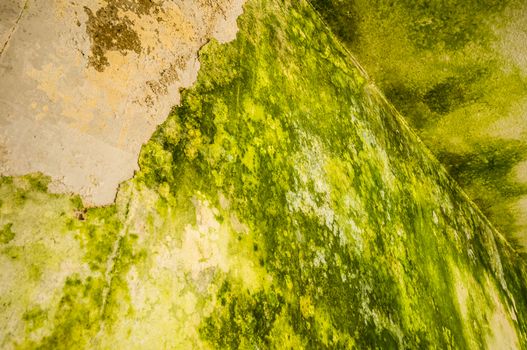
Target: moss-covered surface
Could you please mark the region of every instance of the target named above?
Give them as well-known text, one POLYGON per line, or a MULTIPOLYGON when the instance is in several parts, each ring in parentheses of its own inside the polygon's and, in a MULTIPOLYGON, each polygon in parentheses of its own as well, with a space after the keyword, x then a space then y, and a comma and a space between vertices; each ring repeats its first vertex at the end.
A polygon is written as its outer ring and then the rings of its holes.
POLYGON ((0 253, 0 292, 1 348, 126 348, 293 348, 501 348, 527 346, 527 266, 467 198, 352 61, 306 1, 249 0, 240 19, 237 40, 228 44, 208 43, 200 54, 201 68, 196 85, 183 93, 181 107, 176 107, 142 150, 136 175, 121 186, 114 206, 85 209, 78 198, 47 193, 47 179, 39 174, 0 179, 0 226, 2 230, 0 253))
POLYGON ((310 0, 334 32, 354 54, 388 98, 418 132, 422 139, 490 219, 508 238, 527 247, 527 207, 515 204, 527 195, 527 184, 515 178, 515 167, 527 158, 527 125, 525 117, 527 109, 527 4, 520 0, 467 0, 460 2, 434 0, 430 1, 403 0, 399 1, 365 0, 310 0))

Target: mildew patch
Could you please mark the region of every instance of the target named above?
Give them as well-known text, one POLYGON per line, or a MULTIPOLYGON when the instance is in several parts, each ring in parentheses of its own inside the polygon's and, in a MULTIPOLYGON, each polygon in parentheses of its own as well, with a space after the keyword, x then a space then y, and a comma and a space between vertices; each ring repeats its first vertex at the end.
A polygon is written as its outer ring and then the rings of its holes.
POLYGON ((109 66, 109 62, 106 56, 106 51, 119 51, 122 55, 126 55, 129 50, 139 54, 141 53, 141 45, 138 34, 132 28, 132 21, 126 17, 119 17, 118 13, 121 6, 126 4, 126 2, 118 1, 112 1, 103 7, 97 10, 95 15, 89 7, 83 7, 88 17, 86 24, 86 31, 91 40, 91 54, 89 58, 89 64, 101 73, 105 67, 109 66))

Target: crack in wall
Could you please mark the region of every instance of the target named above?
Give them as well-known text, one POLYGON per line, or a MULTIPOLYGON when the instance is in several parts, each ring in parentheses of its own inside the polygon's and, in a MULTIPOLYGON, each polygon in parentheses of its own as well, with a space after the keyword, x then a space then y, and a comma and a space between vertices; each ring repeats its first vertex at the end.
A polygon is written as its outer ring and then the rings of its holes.
POLYGON ((27 9, 29 0, 26 0, 20 11, 14 24, 9 32, 8 36, 0 51, 0 62, 2 58, 4 53, 7 48, 10 41, 13 35, 16 31, 18 29, 19 23, 22 17, 25 10, 27 9))

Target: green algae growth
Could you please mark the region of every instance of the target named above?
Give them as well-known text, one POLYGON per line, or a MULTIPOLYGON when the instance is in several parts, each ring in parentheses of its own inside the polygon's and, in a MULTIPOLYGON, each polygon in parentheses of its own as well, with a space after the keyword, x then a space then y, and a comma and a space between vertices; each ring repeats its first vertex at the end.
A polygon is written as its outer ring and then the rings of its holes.
POLYGON ((182 94, 182 100, 142 149, 139 160, 140 170, 120 187, 115 205, 86 209, 78 197, 47 193, 48 178, 38 174, 0 178, 0 227, 15 234, 0 245, 0 274, 4 283, 0 288, 0 347, 21 349, 120 348, 184 349, 193 348, 466 348, 527 347, 526 265, 424 147, 380 93, 374 88, 306 1, 250 0, 245 5, 236 40, 223 46, 212 40, 200 53, 201 68, 196 85, 182 94))
POLYGON ((518 246, 527 247, 527 207, 521 202, 527 195, 526 181, 515 177, 516 168, 527 161, 527 145, 525 116, 527 96, 526 44, 527 32, 527 4, 523 1, 467 0, 460 2, 402 0, 398 2, 374 0, 310 0, 334 32, 355 55, 387 97, 418 132, 420 137, 497 228, 518 246))

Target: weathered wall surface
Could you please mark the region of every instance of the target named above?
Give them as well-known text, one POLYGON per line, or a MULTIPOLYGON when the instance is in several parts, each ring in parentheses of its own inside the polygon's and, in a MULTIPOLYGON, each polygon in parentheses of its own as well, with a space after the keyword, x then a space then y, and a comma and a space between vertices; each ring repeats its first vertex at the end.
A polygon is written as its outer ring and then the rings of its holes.
POLYGON ((455 2, 435 1, 406 1, 388 2, 380 0, 311 0, 337 35, 356 56, 375 82, 418 132, 421 138, 495 225, 515 243, 527 248, 527 20, 527 2, 518 0, 496 1, 492 0, 455 2))
POLYGON ((235 41, 222 45, 213 40, 200 53, 201 68, 195 86, 181 94, 183 99, 140 151, 139 171, 119 188, 116 204, 98 208, 85 208, 78 196, 51 194, 46 190, 49 179, 40 175, 0 178, 0 344, 1 348, 150 348, 154 349, 335 348, 428 348, 513 349, 527 346, 527 269, 524 261, 497 232, 360 71, 306 1, 249 0, 239 21, 240 30, 235 41))
POLYGON ((223 42, 233 39, 237 30, 235 19, 241 12, 242 0, 205 1, 201 0, 183 1, 117 0, 49 1, 3 1, 0 5, 0 42, 3 46, 0 60, 0 175, 18 175, 39 171, 51 176, 53 180, 51 187, 54 191, 80 193, 89 204, 107 204, 113 202, 118 183, 131 177, 136 167, 140 148, 179 100, 179 89, 190 86, 195 80, 199 66, 196 53, 206 41, 213 38, 223 42))

